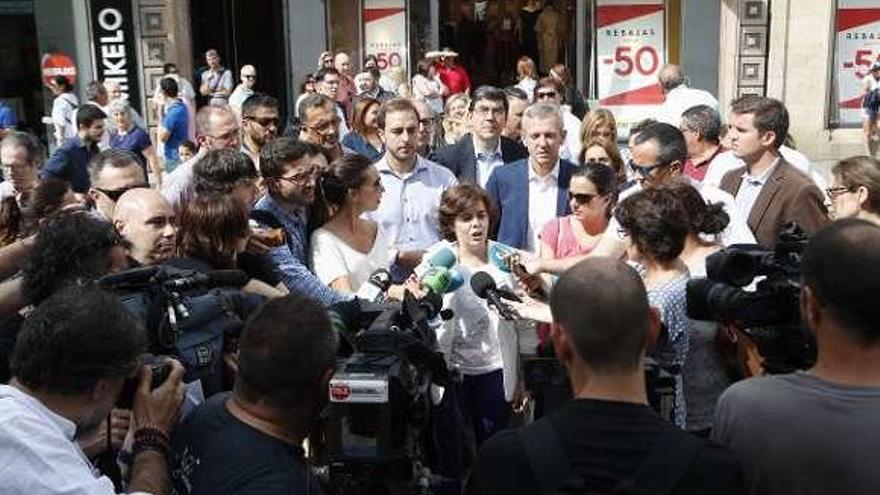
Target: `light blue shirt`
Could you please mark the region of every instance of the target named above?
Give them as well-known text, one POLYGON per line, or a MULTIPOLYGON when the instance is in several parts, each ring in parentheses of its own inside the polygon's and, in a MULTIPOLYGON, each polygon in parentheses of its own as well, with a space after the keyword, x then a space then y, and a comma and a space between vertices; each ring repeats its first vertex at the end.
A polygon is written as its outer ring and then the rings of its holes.
POLYGON ((389 240, 391 246, 399 251, 424 250, 441 239, 438 226, 438 210, 442 193, 448 188, 458 183, 457 179, 448 169, 419 156, 412 172, 405 174, 401 174, 392 169, 387 162, 387 156, 375 163, 385 190, 377 210, 368 214, 368 218, 378 223, 389 240))
POLYGON ((504 165, 501 149, 501 140, 499 137, 495 150, 489 153, 476 151, 476 143, 474 143, 475 155, 477 167, 477 181, 481 188, 485 188, 489 178, 493 170, 498 167, 504 165))
POLYGON ((747 170, 741 177, 742 181, 735 197, 736 206, 742 218, 748 219, 755 202, 765 184, 778 165, 779 159, 777 158, 769 168, 764 173, 759 176, 753 176, 747 170))

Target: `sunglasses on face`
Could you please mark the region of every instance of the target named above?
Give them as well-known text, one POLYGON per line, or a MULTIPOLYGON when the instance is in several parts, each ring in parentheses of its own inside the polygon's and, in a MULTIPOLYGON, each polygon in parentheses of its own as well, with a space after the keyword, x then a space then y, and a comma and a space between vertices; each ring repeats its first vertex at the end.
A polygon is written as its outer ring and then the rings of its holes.
POLYGON ((569 192, 568 195, 570 201, 573 200, 582 205, 590 203, 597 196, 596 194, 580 193, 575 193, 569 192))
POLYGON ((251 116, 247 116, 243 119, 254 122, 265 128, 266 127, 273 126, 278 127, 280 120, 276 117, 271 117, 259 118, 251 116))
POLYGON ((628 163, 629 167, 640 176, 645 179, 647 179, 651 177, 653 171, 661 167, 662 166, 658 164, 654 164, 645 166, 638 165, 634 163, 634 162, 631 158, 628 163))
POLYGON ((137 185, 133 186, 117 189, 113 190, 104 189, 100 188, 94 188, 103 194, 113 201, 113 202, 117 202, 122 195, 128 191, 133 189, 142 188, 146 187, 146 185, 137 185))

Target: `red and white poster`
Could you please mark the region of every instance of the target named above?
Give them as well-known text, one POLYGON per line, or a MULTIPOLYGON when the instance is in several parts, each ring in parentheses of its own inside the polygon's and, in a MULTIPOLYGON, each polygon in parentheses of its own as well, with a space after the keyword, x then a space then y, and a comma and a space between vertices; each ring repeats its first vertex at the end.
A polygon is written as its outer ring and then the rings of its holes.
POLYGON ((626 127, 652 115, 657 105, 662 104, 664 98, 656 76, 665 62, 665 11, 664 0, 597 0, 596 28, 597 92, 600 105, 612 111, 621 127, 626 127))
POLYGON ((76 66, 72 59, 64 53, 47 53, 42 56, 41 61, 41 76, 45 85, 49 85, 50 80, 60 75, 65 77, 69 81, 71 85, 75 84, 77 75, 76 66))
POLYGON ((397 66, 407 67, 406 18, 406 5, 405 0, 365 0, 363 16, 365 54, 376 56, 378 68, 383 72, 397 66))
POLYGON ((835 71, 837 91, 837 100, 839 104, 838 124, 860 124, 863 80, 872 65, 880 59, 880 3, 876 0, 838 0, 836 31, 836 67, 835 71))

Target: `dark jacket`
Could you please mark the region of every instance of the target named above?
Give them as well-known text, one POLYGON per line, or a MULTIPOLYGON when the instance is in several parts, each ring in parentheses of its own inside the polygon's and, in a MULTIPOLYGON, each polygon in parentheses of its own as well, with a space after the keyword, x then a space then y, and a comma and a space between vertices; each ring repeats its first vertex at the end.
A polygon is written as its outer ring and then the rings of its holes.
MULTIPOLYGON (((430 159, 446 167, 463 183, 477 183, 477 165, 472 136, 469 132, 461 138, 457 143, 440 148, 431 155, 430 159)), ((521 160, 528 156, 526 149, 519 143, 502 136, 501 141, 501 151, 503 162, 507 164, 521 160)))

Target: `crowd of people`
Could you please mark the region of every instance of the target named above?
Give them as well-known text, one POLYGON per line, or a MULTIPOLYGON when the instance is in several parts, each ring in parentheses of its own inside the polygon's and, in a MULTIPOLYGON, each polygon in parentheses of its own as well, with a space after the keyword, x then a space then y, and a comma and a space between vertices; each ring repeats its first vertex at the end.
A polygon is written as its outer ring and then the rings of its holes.
POLYGON ((868 456, 880 401, 880 313, 872 298, 880 288, 880 162, 868 156, 849 157, 834 165, 828 185, 791 143, 787 108, 776 99, 750 95, 733 100, 724 124, 716 98, 689 85, 680 67, 667 64, 658 75, 666 99, 654 116, 631 127, 625 144, 612 111, 588 107, 564 64, 554 64, 542 75, 528 55, 516 62, 516 85, 474 87, 452 50, 426 53, 411 80, 367 57, 358 73, 348 53, 322 53, 286 122, 277 99, 260 91, 257 66, 243 65, 237 83, 215 49, 205 53, 207 68, 194 86, 169 63, 151 101, 162 115, 154 140, 116 86, 92 82, 81 105, 65 77, 52 80, 55 149, 49 157, 37 136, 9 129, 0 142, 0 277, 0 439, 0 490, 4 493, 323 493, 310 464, 322 450, 314 435, 341 342, 327 309, 353 300, 379 270, 390 274, 387 302, 439 290, 450 315, 435 327, 437 347, 456 380, 433 400, 427 431, 438 493, 873 493, 880 482, 868 456), (731 245, 781 246, 792 222, 811 237, 799 259, 800 315, 817 351, 814 365, 790 374, 748 378, 731 362, 729 322, 696 320, 688 315, 688 281, 707 275, 708 258, 731 245), (189 318, 156 317, 156 304, 139 307, 110 289, 184 272, 203 281, 232 270, 244 277, 218 291, 183 297, 165 283, 159 314, 176 314, 176 303, 191 303, 189 318), (462 283, 448 292, 428 284, 421 269, 440 251, 450 252, 462 283), (553 401, 529 364, 546 352, 555 357, 566 401, 553 401), (672 375, 670 401, 658 412, 649 405, 648 361, 672 375), (500 292, 518 297, 502 310, 470 283, 488 275, 500 292), (223 302, 207 326, 194 314, 208 296, 223 302), (158 367, 144 353, 160 344, 176 351, 158 367))

